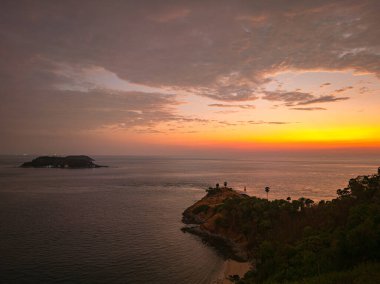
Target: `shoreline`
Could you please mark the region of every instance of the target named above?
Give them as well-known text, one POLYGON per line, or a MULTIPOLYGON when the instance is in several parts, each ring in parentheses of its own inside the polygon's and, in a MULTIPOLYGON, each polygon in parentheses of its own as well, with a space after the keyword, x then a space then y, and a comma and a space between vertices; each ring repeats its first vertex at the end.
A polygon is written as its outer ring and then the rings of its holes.
POLYGON ((229 284, 233 283, 228 279, 228 276, 233 275, 237 275, 241 278, 250 270, 252 266, 250 262, 239 262, 235 260, 229 259, 223 263, 223 267, 216 279, 211 282, 213 284, 229 284))
POLYGON ((212 233, 202 228, 198 225, 194 225, 190 226, 188 225, 181 229, 183 232, 192 234, 198 236, 205 242, 209 245, 213 247, 221 253, 226 259, 235 261, 239 263, 247 262, 249 259, 248 255, 245 249, 240 245, 236 243, 224 236, 217 234, 212 233))

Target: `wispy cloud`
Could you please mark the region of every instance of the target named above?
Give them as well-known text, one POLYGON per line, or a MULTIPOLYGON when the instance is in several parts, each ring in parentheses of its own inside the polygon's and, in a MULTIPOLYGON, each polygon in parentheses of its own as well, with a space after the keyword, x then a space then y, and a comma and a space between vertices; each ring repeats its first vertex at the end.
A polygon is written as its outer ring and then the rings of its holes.
POLYGON ((247 121, 239 121, 239 123, 243 124, 260 125, 264 124, 273 125, 282 125, 291 124, 295 122, 278 121, 264 121, 260 120, 256 121, 254 120, 251 120, 247 121))
POLYGON ((306 105, 320 103, 325 103, 341 101, 350 99, 348 97, 337 97, 333 95, 316 96, 310 93, 300 92, 290 92, 276 91, 274 92, 265 92, 262 99, 272 101, 280 101, 284 102, 285 106, 291 107, 299 105, 306 105))
POLYGON ((246 105, 229 104, 209 104, 208 106, 212 107, 227 108, 232 108, 249 109, 254 109, 256 108, 255 105, 246 104, 246 105))
POLYGON ((353 86, 349 86, 339 89, 335 90, 334 93, 341 93, 354 88, 353 86))
POLYGON ((324 95, 326 96, 321 96, 316 98, 304 101, 299 102, 297 105, 306 105, 318 103, 326 103, 333 102, 342 101, 350 99, 349 97, 336 97, 332 95, 324 95))
POLYGON ((187 8, 179 6, 177 7, 168 8, 164 7, 163 9, 158 8, 158 12, 156 9, 156 13, 154 15, 150 15, 148 18, 153 21, 160 23, 166 23, 180 20, 184 19, 190 14, 191 10, 187 8))
POLYGON ((318 107, 295 107, 290 109, 293 109, 291 110, 307 111, 314 111, 323 110, 327 110, 326 108, 318 107))
POLYGON ((331 85, 331 83, 327 82, 322 84, 321 83, 320 88, 321 88, 331 85))
POLYGON ((290 106, 291 105, 297 104, 300 102, 307 101, 313 99, 314 97, 312 94, 303 92, 296 92, 298 91, 290 92, 279 91, 275 91, 273 92, 265 92, 262 98, 262 99, 272 101, 280 101, 285 102, 285 104, 290 106))
POLYGON ((224 110, 220 111, 216 111, 213 113, 222 114, 228 114, 237 113, 240 111, 236 110, 224 110))

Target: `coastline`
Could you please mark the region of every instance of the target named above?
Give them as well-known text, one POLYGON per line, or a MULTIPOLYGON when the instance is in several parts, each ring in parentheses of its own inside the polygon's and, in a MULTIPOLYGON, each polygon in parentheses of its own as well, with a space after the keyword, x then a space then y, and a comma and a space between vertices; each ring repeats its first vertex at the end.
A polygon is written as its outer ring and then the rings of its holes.
POLYGON ((228 276, 233 275, 238 275, 241 279, 244 275, 244 274, 250 270, 252 266, 251 263, 247 262, 239 262, 235 260, 229 259, 224 262, 223 267, 216 280, 215 280, 210 283, 215 284, 229 284, 233 283, 228 279, 228 276))
POLYGON ((249 258, 246 250, 242 246, 228 238, 222 235, 213 233, 201 228, 199 225, 192 226, 186 226, 181 229, 183 232, 193 234, 200 237, 204 242, 218 250, 226 259, 230 259, 239 263, 247 262, 249 258))
POLYGON ((201 237, 204 242, 218 250, 223 256, 225 260, 222 267, 215 280, 212 280, 211 283, 218 284, 227 284, 234 283, 227 278, 236 275, 242 278, 252 268, 252 264, 249 261, 248 253, 245 247, 245 243, 241 242, 241 238, 237 238, 228 234, 228 232, 222 231, 218 231, 215 225, 215 216, 212 215, 209 209, 222 205, 225 199, 232 198, 244 199, 248 197, 245 192, 233 190, 226 185, 223 187, 209 188, 205 197, 198 201, 183 212, 182 222, 186 224, 181 230, 186 233, 190 233, 201 237))

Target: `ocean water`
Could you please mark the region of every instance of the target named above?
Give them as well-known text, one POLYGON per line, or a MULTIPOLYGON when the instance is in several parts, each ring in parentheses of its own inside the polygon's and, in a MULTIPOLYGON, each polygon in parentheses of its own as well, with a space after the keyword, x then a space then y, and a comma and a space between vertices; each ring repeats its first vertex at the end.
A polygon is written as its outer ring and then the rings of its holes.
POLYGON ((203 243, 198 237, 181 232, 181 212, 204 195, 204 189, 218 182, 228 181, 230 186, 242 190, 245 185, 249 194, 265 197, 264 186, 270 186, 269 198, 297 198, 303 196, 317 200, 334 198, 336 190, 345 186, 349 178, 359 175, 375 173, 380 165, 380 157, 373 155, 340 155, 318 155, 308 156, 274 155, 240 159, 209 159, 162 157, 103 156, 95 157, 98 164, 109 164, 109 168, 71 170, 65 169, 23 169, 16 166, 33 157, 13 156, 0 156, 0 283, 205 283, 209 283, 216 277, 223 265, 223 257, 214 249, 203 243))

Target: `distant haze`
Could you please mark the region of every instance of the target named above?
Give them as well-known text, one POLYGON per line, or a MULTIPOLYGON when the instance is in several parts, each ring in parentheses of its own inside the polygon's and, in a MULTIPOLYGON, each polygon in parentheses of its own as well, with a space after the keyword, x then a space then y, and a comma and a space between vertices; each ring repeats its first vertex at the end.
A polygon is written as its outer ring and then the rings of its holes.
POLYGON ((375 0, 339 1, 89 1, 1 1, 0 22, 0 154, 179 154, 219 155, 253 153, 259 151, 336 151, 377 152, 380 148, 380 2, 375 0))

